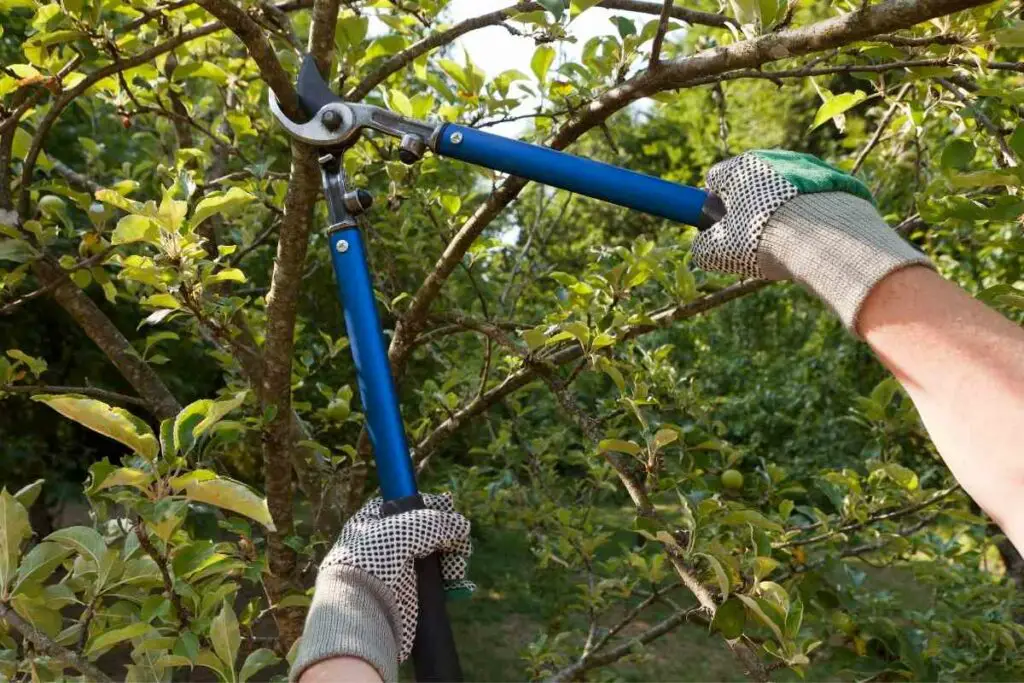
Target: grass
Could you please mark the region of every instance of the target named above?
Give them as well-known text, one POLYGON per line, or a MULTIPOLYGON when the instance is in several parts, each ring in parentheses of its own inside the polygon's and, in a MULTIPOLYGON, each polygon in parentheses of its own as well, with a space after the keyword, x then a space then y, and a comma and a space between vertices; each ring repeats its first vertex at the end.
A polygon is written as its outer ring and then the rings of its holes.
MULTIPOLYGON (((526 539, 519 534, 498 531, 476 541, 470 575, 479 587, 472 599, 451 603, 449 609, 467 681, 515 681, 529 679, 527 664, 523 657, 528 645, 548 629, 585 632, 585 623, 579 618, 558 613, 566 591, 574 591, 572 578, 563 571, 538 569, 526 539)), ((594 677, 613 678, 628 681, 747 681, 738 664, 719 637, 709 635, 705 628, 695 625, 684 625, 649 645, 641 656, 609 667, 594 677)), ((652 609, 623 632, 627 635, 637 635, 669 614, 669 609, 652 609)), ((601 623, 607 625, 615 622, 613 615, 601 623)))

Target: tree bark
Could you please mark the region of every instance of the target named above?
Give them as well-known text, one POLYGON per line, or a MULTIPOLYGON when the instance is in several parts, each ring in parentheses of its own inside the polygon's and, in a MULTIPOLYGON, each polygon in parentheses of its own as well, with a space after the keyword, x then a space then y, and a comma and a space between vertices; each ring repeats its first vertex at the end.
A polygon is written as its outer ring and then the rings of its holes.
POLYGON ((127 339, 89 297, 65 276, 56 265, 43 258, 33 263, 33 271, 44 286, 52 286, 52 296, 104 353, 145 402, 150 412, 159 419, 171 418, 180 411, 181 406, 157 374, 142 358, 127 339))

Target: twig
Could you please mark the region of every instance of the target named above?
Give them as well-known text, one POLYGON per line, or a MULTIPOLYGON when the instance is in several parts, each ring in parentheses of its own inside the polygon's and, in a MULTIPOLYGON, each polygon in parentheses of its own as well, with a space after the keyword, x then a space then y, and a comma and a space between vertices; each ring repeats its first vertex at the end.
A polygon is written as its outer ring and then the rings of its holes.
POLYGON ((868 156, 881 139, 882 135, 888 127, 898 109, 899 105, 901 101, 912 85, 912 82, 906 82, 896 94, 889 108, 883 116, 871 138, 857 156, 851 174, 856 175, 868 156))
POLYGON ((51 657, 66 667, 76 669, 92 681, 98 681, 102 683, 110 683, 111 679, 97 667, 86 660, 78 654, 56 643, 45 634, 23 619, 6 603, 0 602, 0 618, 17 631, 39 651, 51 657))
POLYGON ((135 527, 135 532, 140 544, 143 549, 158 566, 163 580, 165 591, 175 609, 179 623, 182 629, 187 629, 192 617, 181 601, 181 596, 174 591, 173 581, 169 573, 167 559, 162 556, 152 542, 142 520, 137 520, 135 527))
MULTIPOLYGON (((860 522, 845 525, 833 530, 804 539, 799 539, 773 544, 773 548, 779 549, 807 545, 824 541, 838 535, 860 530, 877 522, 900 518, 915 513, 932 505, 942 500, 960 489, 960 485, 956 484, 940 491, 921 502, 908 507, 872 515, 860 522)), ((802 531, 820 526, 820 523, 798 530, 802 531)))
POLYGON ((1019 162, 1015 153, 1009 146, 997 125, 977 107, 972 105, 960 88, 947 79, 939 77, 934 79, 953 95, 963 106, 971 109, 971 115, 991 136, 998 146, 1003 158, 996 157, 998 164, 1005 167, 1016 167, 1019 162))
POLYGON ((281 220, 274 220, 267 228, 258 235, 246 246, 233 255, 229 262, 230 265, 234 266, 241 262, 244 257, 263 244, 274 232, 281 224, 281 220))
POLYGON ((0 385, 0 393, 58 394, 78 394, 103 400, 134 405, 145 406, 146 402, 141 398, 103 389, 92 387, 38 385, 7 385, 0 385))
POLYGON ((674 0, 664 0, 662 6, 657 29, 653 40, 648 68, 653 70, 659 66, 663 43, 668 26, 670 15, 670 11, 674 4, 674 0))

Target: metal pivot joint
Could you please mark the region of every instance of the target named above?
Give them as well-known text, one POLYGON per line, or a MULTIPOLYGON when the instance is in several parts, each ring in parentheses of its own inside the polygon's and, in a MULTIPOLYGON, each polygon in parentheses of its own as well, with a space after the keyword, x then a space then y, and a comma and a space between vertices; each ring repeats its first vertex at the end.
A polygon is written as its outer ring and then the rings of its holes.
POLYGON ((364 190, 348 190, 340 151, 321 155, 318 160, 321 170, 322 181, 330 221, 328 232, 357 226, 356 218, 372 206, 372 196, 364 190))

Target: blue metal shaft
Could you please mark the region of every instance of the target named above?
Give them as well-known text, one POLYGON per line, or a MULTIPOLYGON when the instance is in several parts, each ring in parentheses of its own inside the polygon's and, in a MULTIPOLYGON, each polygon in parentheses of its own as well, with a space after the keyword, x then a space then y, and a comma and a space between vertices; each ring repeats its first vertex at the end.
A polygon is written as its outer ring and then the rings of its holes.
POLYGON ((360 393, 368 430, 374 449, 382 495, 385 501, 416 495, 417 489, 394 382, 392 377, 361 233, 357 227, 335 230, 329 236, 329 244, 352 354, 357 372, 360 393))
POLYGON ((448 124, 441 130, 435 149, 440 154, 630 208, 690 225, 701 225, 701 210, 708 198, 708 193, 697 188, 677 184, 657 178, 555 150, 510 139, 454 124, 448 124))

